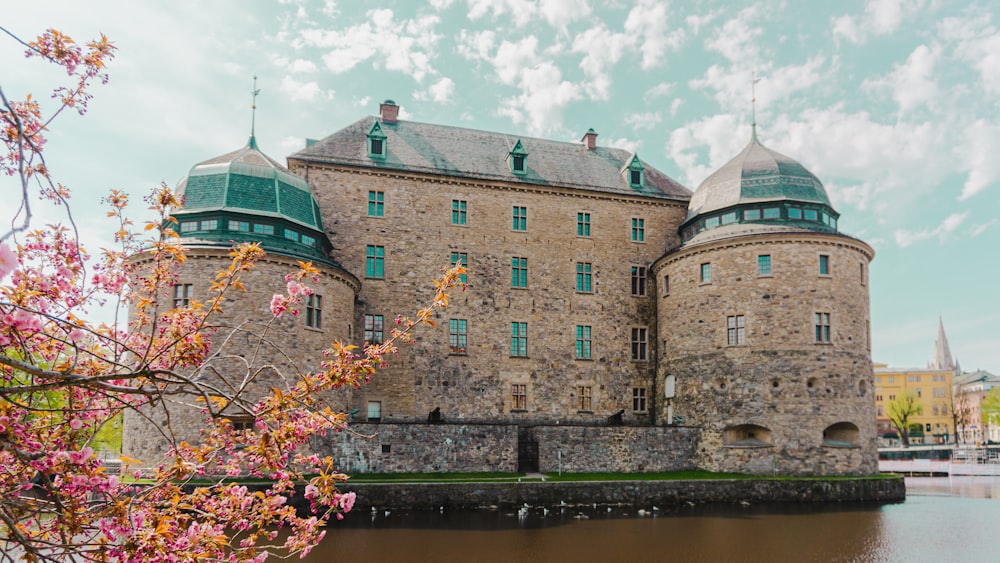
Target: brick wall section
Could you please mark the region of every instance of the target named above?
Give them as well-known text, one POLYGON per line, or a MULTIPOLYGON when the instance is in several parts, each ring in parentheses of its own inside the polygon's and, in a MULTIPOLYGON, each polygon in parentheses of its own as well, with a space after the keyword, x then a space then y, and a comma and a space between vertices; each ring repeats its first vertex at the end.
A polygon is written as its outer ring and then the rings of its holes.
MULTIPOLYGON (((280 374, 293 379, 295 374, 319 370, 322 358, 320 352, 337 340, 348 341, 353 333, 354 297, 358 281, 342 270, 321 266, 319 282, 306 282, 322 299, 322 322, 319 330, 306 327, 304 303, 298 316, 286 313, 269 327, 258 359, 252 360, 258 339, 247 336, 246 331, 262 335, 265 321, 272 318, 269 308, 272 294, 285 292, 285 276, 298 268, 296 260, 271 254, 243 277, 247 290, 228 292, 223 314, 213 317, 213 323, 223 326, 212 339, 212 352, 228 355, 209 364, 227 379, 229 385, 239 384, 246 372, 246 361, 258 367, 271 365, 276 369, 264 369, 247 389, 245 397, 253 402, 273 387, 287 385, 280 374), (234 333, 233 327, 240 326, 244 332, 234 333)), ((144 411, 149 420, 127 410, 123 428, 123 454, 142 461, 144 466, 155 466, 169 447, 164 406, 170 409, 170 426, 174 439, 197 443, 204 426, 203 415, 191 405, 193 397, 182 396, 166 399, 153 409, 144 411)), ((193 285, 193 298, 203 302, 209 298, 208 288, 217 272, 229 266, 228 250, 211 248, 192 248, 176 282, 193 285)), ((347 394, 340 392, 338 397, 331 393, 326 399, 335 410, 344 410, 348 404, 347 394)), ((161 301, 163 309, 172 307, 172 295, 165 295, 161 301)), ((212 376, 206 374, 200 377, 211 380, 212 376)))
POLYGON ((291 160, 290 169, 307 177, 326 216, 324 222, 335 247, 332 257, 361 278, 365 275, 365 245, 385 246, 385 280, 363 279, 356 325, 365 313, 383 315, 388 322, 398 313, 409 314, 430 299, 433 289, 430 280, 449 265, 451 251, 468 253, 469 289, 453 294, 449 308, 438 317, 438 328, 421 331, 415 346, 405 347, 356 399, 355 407, 363 410, 367 400, 381 400, 383 421, 423 421, 436 406, 451 421, 592 423, 624 408, 628 421, 643 423, 646 416, 632 416, 632 386, 653 386, 653 362, 631 362, 630 327, 655 325, 652 297, 631 297, 631 264, 646 266, 679 243, 675 229, 684 216, 686 202, 567 189, 499 183, 476 183, 459 179, 315 165, 291 160), (468 319, 468 354, 449 356, 448 319, 468 319), (528 358, 510 358, 511 322, 528 322, 528 358), (592 326, 592 360, 574 358, 575 325, 592 326), (576 262, 593 264, 593 294, 577 294, 575 284, 576 262), (511 288, 511 257, 528 258, 528 290, 511 288), (385 191, 385 217, 367 217, 368 190, 385 191), (511 412, 511 383, 526 384, 527 404, 524 412, 511 412), (468 201, 466 226, 451 225, 452 199, 468 201), (527 207, 527 231, 512 231, 512 207, 527 207), (591 237, 577 237, 577 212, 591 213, 591 237), (577 394, 578 386, 592 387, 591 412, 580 412, 577 394), (630 242, 631 218, 644 218, 644 243, 630 242))
POLYGON ((693 428, 681 427, 600 427, 546 426, 532 429, 539 446, 539 470, 544 473, 571 472, 613 472, 632 473, 688 470, 696 468, 692 461, 697 446, 699 431, 693 428))
POLYGON ((321 441, 318 450, 334 457, 336 469, 349 473, 452 472, 515 472, 517 465, 517 426, 507 425, 434 424, 362 424, 350 424, 349 430, 331 435, 321 441))
POLYGON ((873 379, 869 342, 869 292, 860 272, 867 269, 873 251, 865 244, 849 237, 814 233, 783 233, 732 238, 684 248, 660 260, 653 268, 658 281, 659 338, 661 359, 658 378, 662 383, 668 374, 676 377, 675 413, 704 431, 695 460, 704 469, 762 474, 872 474, 877 472, 873 379), (756 425, 770 430, 770 447, 734 447, 725 440, 725 429, 740 425, 756 425), (823 446, 823 429, 844 421, 855 425, 858 429, 855 448, 823 446), (727 346, 727 316, 745 317, 746 345, 727 346), (831 337, 829 343, 815 343, 814 315, 818 312, 830 313, 831 337), (772 275, 757 276, 757 255, 771 255, 772 275), (699 282, 699 270, 702 263, 711 263, 711 284, 699 282), (829 256, 830 275, 819 276, 819 255, 829 256), (662 279, 669 274, 669 295, 664 295, 662 279))

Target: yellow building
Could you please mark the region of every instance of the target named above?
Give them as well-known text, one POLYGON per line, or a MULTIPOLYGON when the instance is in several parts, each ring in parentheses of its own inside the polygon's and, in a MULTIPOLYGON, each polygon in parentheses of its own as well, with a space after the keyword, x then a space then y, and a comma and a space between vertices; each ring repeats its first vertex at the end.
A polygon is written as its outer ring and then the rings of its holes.
POLYGON ((922 413, 911 418, 910 444, 942 444, 954 442, 954 425, 952 387, 954 374, 952 369, 889 368, 886 364, 874 364, 876 410, 879 436, 895 435, 896 429, 888 419, 888 405, 892 400, 909 392, 913 392, 922 408, 922 413))

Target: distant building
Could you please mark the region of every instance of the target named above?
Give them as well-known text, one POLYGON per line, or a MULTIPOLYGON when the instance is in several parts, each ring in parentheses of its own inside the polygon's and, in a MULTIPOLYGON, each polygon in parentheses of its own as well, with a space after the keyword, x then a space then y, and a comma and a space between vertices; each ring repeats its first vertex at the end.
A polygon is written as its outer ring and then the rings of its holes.
POLYGON ((1000 443, 1000 425, 988 424, 983 418, 981 410, 981 404, 983 400, 990 391, 1000 386, 1000 377, 983 370, 977 371, 956 376, 954 385, 955 407, 960 443, 970 445, 988 443, 1000 443))
MULTIPOLYGON (((821 182, 799 163, 762 145, 754 130, 745 149, 692 192, 630 151, 599 146, 593 129, 574 143, 400 120, 396 103, 386 100, 377 116, 367 116, 290 156, 287 170, 258 151, 253 138, 246 148, 195 166, 181 187, 186 206, 175 213, 181 238, 193 251, 178 281, 181 296, 201 297, 230 240, 259 240, 272 257, 258 272, 247 307, 230 305, 232 322, 260 323, 268 318, 266 294, 284 287, 279 271, 300 258, 314 260, 323 271, 312 313, 283 318, 271 335, 276 369, 293 360, 308 368, 325 342, 340 339, 359 344, 387 339, 397 313, 409 313, 428 298, 430 279, 452 264, 467 266, 468 290, 455 293, 434 330, 425 331, 364 388, 329 399, 353 416, 359 434, 379 434, 374 441, 339 435, 319 445, 348 471, 567 470, 653 471, 692 468, 762 474, 854 475, 878 472, 870 340, 868 267, 874 253, 868 244, 839 232, 838 217, 821 182)), ((149 461, 164 450, 153 423, 133 417, 126 422, 125 454, 149 461)))
POLYGON ((913 393, 922 409, 922 413, 911 418, 910 444, 945 444, 954 442, 955 438, 952 387, 954 375, 952 369, 889 368, 884 364, 874 364, 876 411, 879 435, 884 439, 896 435, 897 431, 888 418, 888 404, 895 399, 909 393, 913 393))

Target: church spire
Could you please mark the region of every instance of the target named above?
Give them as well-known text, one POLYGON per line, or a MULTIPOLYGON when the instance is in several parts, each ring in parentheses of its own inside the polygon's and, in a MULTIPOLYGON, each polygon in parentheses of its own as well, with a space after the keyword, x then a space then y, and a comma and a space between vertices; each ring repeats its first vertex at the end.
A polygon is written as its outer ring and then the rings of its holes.
POLYGON ((935 343, 935 354, 930 366, 931 369, 936 369, 940 370, 949 369, 954 370, 955 366, 952 357, 943 324, 943 319, 939 317, 939 325, 938 334, 935 343))

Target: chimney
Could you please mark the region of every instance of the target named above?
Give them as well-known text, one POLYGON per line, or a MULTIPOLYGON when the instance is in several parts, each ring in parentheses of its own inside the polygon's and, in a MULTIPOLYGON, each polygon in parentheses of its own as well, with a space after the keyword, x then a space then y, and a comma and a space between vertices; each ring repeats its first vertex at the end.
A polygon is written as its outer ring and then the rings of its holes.
POLYGON ((594 150, 596 147, 596 142, 597 134, 592 127, 586 133, 581 140, 586 146, 590 150, 594 150))
POLYGON ((396 123, 399 109, 399 107, 392 99, 386 99, 380 106, 381 120, 385 123, 396 123))

